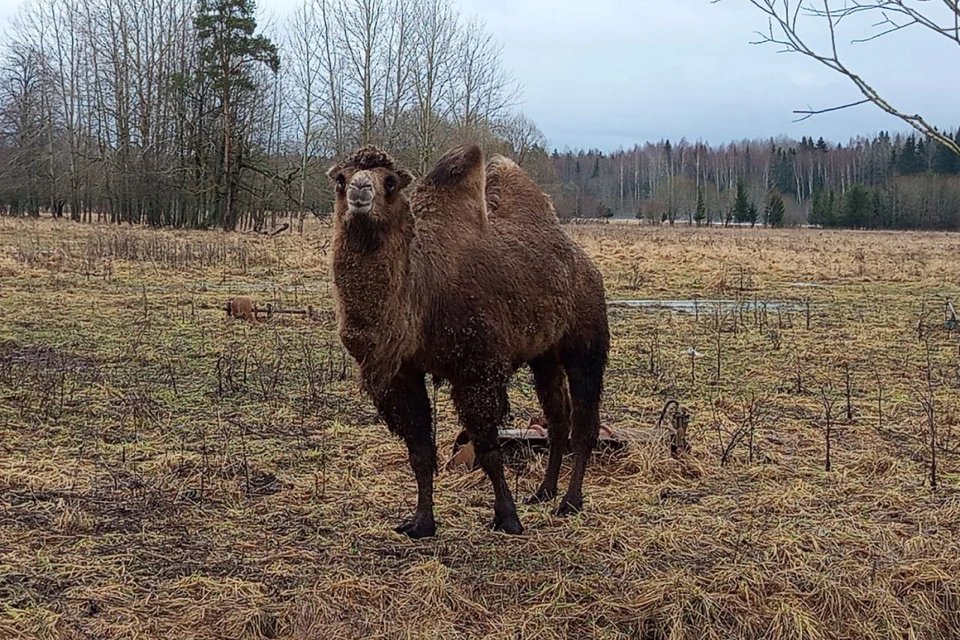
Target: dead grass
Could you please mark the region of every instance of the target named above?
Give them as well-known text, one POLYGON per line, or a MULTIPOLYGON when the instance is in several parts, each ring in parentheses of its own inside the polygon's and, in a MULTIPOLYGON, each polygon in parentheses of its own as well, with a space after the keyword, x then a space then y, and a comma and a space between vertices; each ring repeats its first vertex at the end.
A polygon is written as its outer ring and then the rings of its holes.
MULTIPOLYGON (((277 238, 103 227, 0 219, 0 638, 565 638, 956 638, 960 632, 960 359, 960 337, 940 327, 943 300, 956 295, 960 274, 955 235, 576 226, 569 231, 602 265, 610 298, 728 299, 734 302, 689 313, 611 308, 614 339, 603 419, 612 428, 652 426, 666 397, 677 397, 693 414, 690 455, 678 463, 657 443, 641 443, 624 455, 596 460, 586 480, 586 512, 570 520, 555 519, 547 506, 519 508, 528 533, 515 539, 486 531, 492 495, 481 473, 446 472, 438 478, 439 537, 414 543, 390 531, 414 507, 414 484, 402 448, 377 421, 337 343, 328 284, 326 230, 277 238), (219 308, 230 295, 247 293, 258 302, 319 309, 320 322, 287 317, 256 325, 225 320, 219 308), (938 433, 938 490, 930 488, 930 444, 923 404, 932 398, 938 433), (825 471, 824 402, 833 404, 832 471, 825 471), (845 369, 851 368, 851 420, 846 417, 845 369), (795 303, 779 314, 768 302, 795 303), (704 354, 691 367, 689 346, 704 354)), ((537 407, 529 376, 523 372, 510 389, 515 420, 524 424, 537 407)), ((545 461, 534 459, 511 464, 511 479, 521 497, 536 487, 545 461)), ((439 441, 445 456, 458 429, 447 392, 438 393, 439 441)))

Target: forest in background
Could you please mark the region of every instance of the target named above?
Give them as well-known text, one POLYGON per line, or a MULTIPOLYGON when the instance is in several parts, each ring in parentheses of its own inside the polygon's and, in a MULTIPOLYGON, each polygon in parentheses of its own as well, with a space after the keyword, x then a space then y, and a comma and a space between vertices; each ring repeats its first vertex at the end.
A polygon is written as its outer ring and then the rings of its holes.
POLYGON ((522 157, 529 146, 543 143, 531 122, 512 110, 520 90, 501 64, 499 46, 480 22, 461 16, 447 0, 304 0, 292 13, 274 24, 258 25, 252 0, 30 0, 22 6, 0 54, 0 205, 10 215, 38 215, 42 210, 79 220, 101 220, 181 227, 260 228, 270 216, 323 214, 329 210, 330 184, 324 173, 332 159, 364 144, 382 145, 419 173, 431 165, 442 151, 461 140, 479 140, 489 149, 522 157))
MULTIPOLYGON (((598 151, 553 153, 553 196, 559 212, 568 217, 636 217, 653 223, 682 221, 693 224, 766 223, 772 202, 783 201, 782 224, 795 225, 805 223, 833 227, 908 229, 960 229, 960 157, 939 143, 915 135, 880 133, 871 138, 856 138, 843 145, 810 138, 745 141, 716 146, 699 143, 661 141, 607 154, 598 151)), ((960 141, 960 129, 950 135, 960 141)))
POLYGON ((960 158, 941 145, 918 136, 884 133, 839 144, 818 139, 747 141, 718 145, 665 140, 614 152, 552 150, 536 124, 517 110, 523 93, 502 62, 499 46, 480 20, 461 15, 449 0, 304 0, 288 15, 260 26, 251 0, 26 0, 0 48, 0 212, 14 216, 49 214, 79 220, 196 228, 261 229, 281 218, 329 215, 331 191, 324 171, 333 159, 365 143, 381 145, 420 175, 448 148, 462 141, 479 141, 488 153, 508 153, 552 195, 560 218, 634 218, 654 223, 798 225, 808 223, 834 227, 960 229, 960 158))

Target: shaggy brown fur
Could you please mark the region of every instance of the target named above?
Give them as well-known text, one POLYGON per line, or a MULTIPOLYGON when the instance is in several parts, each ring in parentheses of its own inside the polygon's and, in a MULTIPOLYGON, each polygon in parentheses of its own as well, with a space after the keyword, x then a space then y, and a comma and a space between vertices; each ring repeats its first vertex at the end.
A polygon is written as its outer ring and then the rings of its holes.
POLYGON ((402 191, 411 178, 380 150, 368 146, 328 172, 337 185, 333 268, 341 339, 359 365, 364 385, 390 429, 405 439, 419 487, 415 517, 397 530, 415 538, 435 533, 432 492, 437 460, 424 374, 450 381, 456 410, 475 447, 478 460, 492 481, 495 495, 493 528, 515 534, 522 530, 505 476, 496 435, 508 412, 507 381, 525 363, 533 370, 538 396, 550 426, 551 446, 547 472, 532 502, 552 499, 556 494, 561 462, 568 436, 576 455, 570 484, 557 513, 573 513, 582 507, 581 487, 587 462, 598 435, 600 395, 610 340, 601 275, 582 250, 561 229, 549 199, 515 163, 497 156, 484 167, 481 149, 470 145, 456 148, 443 157, 408 198, 402 191))
POLYGON ((247 296, 236 296, 229 301, 227 305, 227 315, 249 321, 254 321, 257 317, 257 313, 252 299, 247 296))

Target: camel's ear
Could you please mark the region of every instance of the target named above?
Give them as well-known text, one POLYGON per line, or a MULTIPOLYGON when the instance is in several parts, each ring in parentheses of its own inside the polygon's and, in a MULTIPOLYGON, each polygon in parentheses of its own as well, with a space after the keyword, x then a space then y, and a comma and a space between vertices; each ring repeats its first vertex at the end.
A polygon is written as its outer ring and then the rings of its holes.
POLYGON ((338 163, 332 166, 327 170, 326 174, 330 180, 335 180, 338 173, 342 172, 342 165, 338 163))
POLYGON ((405 188, 410 185, 413 180, 412 174, 408 171, 404 169, 398 169, 396 172, 397 177, 399 178, 397 189, 399 191, 405 188))

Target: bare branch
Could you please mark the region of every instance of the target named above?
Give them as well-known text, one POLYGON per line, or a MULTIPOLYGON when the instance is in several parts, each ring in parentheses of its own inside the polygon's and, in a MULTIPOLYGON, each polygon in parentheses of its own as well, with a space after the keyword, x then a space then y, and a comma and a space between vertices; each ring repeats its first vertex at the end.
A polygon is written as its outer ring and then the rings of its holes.
POLYGON ((942 0, 953 15, 950 24, 942 24, 919 8, 907 5, 901 0, 846 0, 841 8, 831 7, 829 0, 823 0, 823 8, 816 7, 801 0, 794 5, 788 0, 749 0, 751 4, 768 17, 768 33, 760 34, 760 39, 752 44, 774 44, 780 46, 780 52, 797 53, 814 60, 826 67, 848 78, 863 96, 863 100, 823 110, 803 110, 794 112, 804 116, 798 122, 815 115, 836 111, 871 102, 885 112, 908 124, 922 134, 960 155, 960 144, 949 136, 945 135, 919 114, 908 114, 887 101, 871 83, 850 68, 842 61, 838 45, 837 25, 845 18, 862 13, 879 12, 883 18, 874 27, 887 27, 878 33, 852 41, 854 43, 871 41, 912 26, 918 25, 960 44, 960 7, 957 0, 942 0), (801 13, 805 19, 823 20, 830 40, 829 51, 817 51, 798 32, 798 24, 801 13), (894 22, 890 14, 906 17, 906 22, 894 22))
POLYGON ((846 109, 866 104, 872 101, 869 99, 865 99, 854 102, 834 107, 816 110, 809 109, 807 110, 794 110, 793 114, 803 115, 803 117, 794 120, 795 123, 805 121, 813 116, 846 109))

